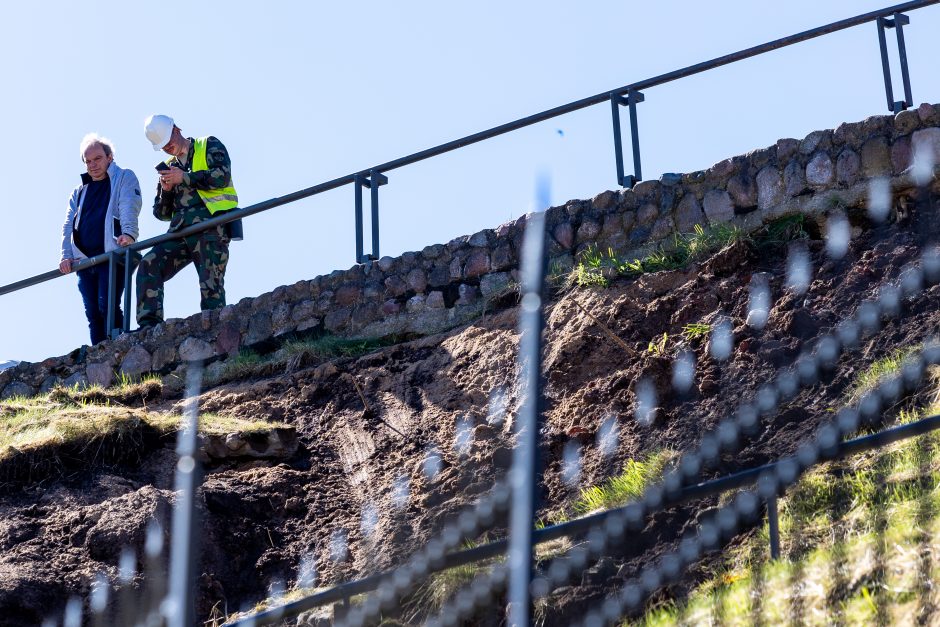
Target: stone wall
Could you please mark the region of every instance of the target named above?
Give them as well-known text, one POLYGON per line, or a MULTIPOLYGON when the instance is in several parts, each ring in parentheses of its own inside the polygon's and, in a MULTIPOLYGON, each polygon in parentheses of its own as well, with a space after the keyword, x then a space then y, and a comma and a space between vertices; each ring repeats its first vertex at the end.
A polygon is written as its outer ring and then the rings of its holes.
MULTIPOLYGON (((38 363, 24 363, 0 373, 0 397, 46 391, 57 383, 110 385, 120 373, 134 377, 154 371, 168 376, 166 380, 182 381, 179 371, 188 360, 217 361, 237 353, 242 347, 269 347, 291 333, 329 333, 350 337, 382 337, 397 334, 429 334, 467 321, 480 314, 490 300, 513 288, 526 216, 515 221, 394 258, 388 257, 278 289, 224 308, 169 321, 154 328, 38 363)), ((705 171, 663 175, 660 179, 640 182, 631 190, 605 191, 591 200, 573 200, 547 211, 547 249, 556 268, 572 267, 578 254, 590 245, 613 249, 620 257, 642 256, 670 242, 674 232, 690 232, 696 224, 730 223, 751 231, 771 220, 791 213, 803 213, 823 220, 834 207, 861 207, 867 201, 869 178, 890 178, 896 196, 911 186, 905 172, 911 164, 914 146, 923 145, 940 164, 940 105, 925 104, 893 116, 876 116, 832 130, 814 131, 803 139, 780 139, 775 145, 722 161, 705 171)))

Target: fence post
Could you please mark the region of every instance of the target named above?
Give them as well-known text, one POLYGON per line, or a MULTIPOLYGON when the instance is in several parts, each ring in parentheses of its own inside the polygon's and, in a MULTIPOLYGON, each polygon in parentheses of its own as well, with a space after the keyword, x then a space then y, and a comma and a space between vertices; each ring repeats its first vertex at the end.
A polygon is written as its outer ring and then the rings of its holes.
POLYGON ((528 215, 522 251, 521 268, 522 300, 519 326, 521 334, 519 353, 521 379, 523 383, 522 404, 516 424, 517 442, 510 471, 511 503, 508 555, 509 581, 508 601, 509 617, 508 624, 514 627, 528 627, 531 623, 531 590, 533 551, 534 514, 536 507, 537 473, 539 464, 538 443, 541 422, 542 400, 541 376, 542 294, 544 275, 545 208, 549 205, 548 183, 540 181, 537 197, 536 213, 528 215))
POLYGON ((770 549, 770 553, 771 559, 776 560, 780 558, 780 546, 779 533, 778 498, 775 492, 771 497, 767 498, 767 510, 769 531, 770 549))

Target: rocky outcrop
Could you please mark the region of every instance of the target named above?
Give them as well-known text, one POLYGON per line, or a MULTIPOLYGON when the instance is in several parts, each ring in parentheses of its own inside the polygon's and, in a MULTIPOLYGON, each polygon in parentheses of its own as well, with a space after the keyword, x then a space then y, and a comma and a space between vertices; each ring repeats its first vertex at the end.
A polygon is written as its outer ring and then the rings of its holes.
MULTIPOLYGON (((0 397, 32 394, 59 384, 109 384, 119 375, 137 376, 150 372, 169 374, 190 360, 213 361, 236 353, 243 347, 272 345, 290 334, 326 332, 348 337, 380 337, 405 334, 431 334, 474 318, 515 283, 526 215, 512 222, 396 257, 386 257, 289 286, 223 308, 175 320, 88 349, 34 364, 25 362, 0 372, 0 397)), ((910 176, 904 176, 918 147, 940 162, 940 105, 923 104, 919 108, 811 133, 801 140, 785 138, 768 147, 722 161, 706 170, 640 182, 631 190, 605 191, 591 200, 573 200, 547 210, 547 246, 553 269, 572 268, 579 253, 591 246, 614 250, 620 257, 643 256, 659 246, 668 246, 675 231, 689 232, 697 225, 734 224, 750 232, 778 217, 799 212, 823 221, 832 210, 865 206, 871 178, 891 179, 896 196, 911 188, 910 176)))

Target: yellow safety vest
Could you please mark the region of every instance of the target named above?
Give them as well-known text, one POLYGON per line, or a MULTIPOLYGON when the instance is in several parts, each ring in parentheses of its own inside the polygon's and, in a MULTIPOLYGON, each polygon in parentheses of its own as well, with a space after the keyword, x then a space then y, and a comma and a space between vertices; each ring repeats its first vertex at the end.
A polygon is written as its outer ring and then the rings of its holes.
MULTIPOLYGON (((196 190, 212 216, 218 212, 225 211, 237 207, 238 201, 236 190, 230 182, 230 186, 223 188, 206 190, 200 189, 196 190)), ((191 171, 195 172, 209 170, 206 159, 206 149, 208 137, 194 139, 195 146, 191 171)))

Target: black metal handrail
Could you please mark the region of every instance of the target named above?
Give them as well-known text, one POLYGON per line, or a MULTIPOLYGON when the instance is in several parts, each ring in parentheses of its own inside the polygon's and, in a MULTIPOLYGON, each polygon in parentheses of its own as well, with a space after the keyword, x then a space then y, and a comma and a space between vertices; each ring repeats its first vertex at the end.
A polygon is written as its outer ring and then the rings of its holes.
MULTIPOLYGON (((825 35, 873 21, 877 23, 888 109, 894 113, 913 105, 902 27, 910 22, 903 13, 937 4, 940 0, 914 0, 828 24, 607 91, 504 124, 291 193, 228 212, 223 215, 176 232, 164 234, 136 243, 122 250, 128 263, 135 252, 160 243, 194 234, 283 205, 351 184, 355 187, 356 263, 379 257, 379 233, 378 188, 388 182, 387 172, 594 105, 609 101, 612 108, 615 151, 618 184, 629 188, 641 179, 641 169, 636 107, 644 98, 641 90, 667 83, 825 35), (894 101, 885 34, 886 28, 895 28, 905 101, 894 101), (634 175, 624 175, 619 113, 620 105, 628 107, 630 112, 634 175), (363 255, 362 187, 368 187, 371 193, 372 253, 363 255)), ((63 276, 57 269, 0 287, 0 296, 63 276)), ((105 253, 75 264, 73 269, 80 270, 108 262, 116 255, 105 253)), ((126 285, 125 307, 129 302, 130 284, 126 285)), ((129 316, 125 315, 124 331, 129 330, 129 316)))

